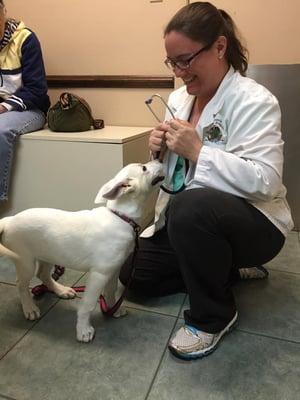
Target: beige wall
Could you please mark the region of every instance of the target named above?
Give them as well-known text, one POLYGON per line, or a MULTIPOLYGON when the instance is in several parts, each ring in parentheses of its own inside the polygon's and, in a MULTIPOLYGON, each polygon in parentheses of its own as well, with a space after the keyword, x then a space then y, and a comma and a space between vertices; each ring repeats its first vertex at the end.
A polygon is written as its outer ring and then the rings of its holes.
MULTIPOLYGON (((21 18, 38 34, 43 48, 47 74, 84 75, 171 75, 164 65, 163 28, 171 15, 175 13, 177 9, 186 4, 186 0, 165 0, 161 3, 150 3, 150 0, 12 0, 6 0, 9 15, 21 18)), ((106 125, 118 125, 151 126, 156 122, 144 104, 144 100, 158 90, 128 89, 73 89, 74 92, 85 97, 91 104, 95 117, 104 118, 106 125)), ((58 94, 64 89, 50 90, 51 102, 57 101, 58 94)), ((160 94, 167 98, 170 90, 159 90, 160 94)))
MULTIPOLYGON (((21 18, 38 34, 43 48, 47 74, 92 75, 156 75, 169 74, 163 63, 165 55, 162 34, 163 28, 175 11, 188 2, 184 0, 164 0, 158 3, 152 3, 148 0, 6 0, 9 15, 21 18)), ((262 64, 271 63, 300 63, 300 48, 299 43, 300 27, 296 20, 300 12, 300 0, 294 0, 250 0, 215 0, 213 4, 227 10, 232 15, 246 40, 250 53, 250 62, 262 64)), ((144 104, 144 100, 157 90, 131 89, 74 89, 73 91, 85 97, 92 106, 95 116, 104 118, 107 124, 119 125, 152 126, 156 122, 144 104)), ((64 89, 50 90, 52 102, 56 101, 58 94, 64 89)), ((167 99, 170 90, 158 90, 167 99)))
POLYGON ((241 33, 244 38, 250 54, 250 63, 255 64, 287 64, 300 63, 300 26, 299 22, 300 4, 299 0, 231 0, 216 0, 212 3, 219 8, 222 8, 232 16, 241 33))
POLYGON ((160 3, 150 3, 150 0, 6 0, 8 11, 11 15, 23 18, 30 27, 37 32, 44 48, 48 74, 89 74, 93 75, 162 74, 168 73, 163 63, 164 56, 163 35, 163 28, 171 15, 175 13, 182 5, 186 4, 186 0, 165 0, 160 3))

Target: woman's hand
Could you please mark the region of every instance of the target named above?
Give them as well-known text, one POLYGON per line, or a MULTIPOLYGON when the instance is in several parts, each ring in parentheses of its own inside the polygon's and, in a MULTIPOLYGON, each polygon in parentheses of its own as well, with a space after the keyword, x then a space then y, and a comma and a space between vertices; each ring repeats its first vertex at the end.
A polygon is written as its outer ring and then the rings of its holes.
POLYGON ((195 163, 196 163, 203 144, 197 132, 193 126, 189 122, 178 119, 173 119, 166 124, 165 139, 166 144, 169 149, 179 155, 195 163))
POLYGON ((158 153, 159 155, 159 160, 162 161, 164 155, 167 148, 166 145, 165 139, 165 135, 168 125, 168 123, 161 123, 156 127, 154 128, 150 134, 149 141, 149 147, 155 158, 158 153))
POLYGON ((3 113, 7 112, 8 111, 6 107, 1 104, 0 105, 0 114, 3 113))

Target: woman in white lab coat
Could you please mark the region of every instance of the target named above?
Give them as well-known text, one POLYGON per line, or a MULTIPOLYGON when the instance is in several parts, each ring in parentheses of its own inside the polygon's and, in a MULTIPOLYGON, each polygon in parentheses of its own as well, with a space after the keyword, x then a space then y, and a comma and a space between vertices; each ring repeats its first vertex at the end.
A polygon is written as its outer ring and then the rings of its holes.
MULTIPOLYGON (((205 356, 214 351, 220 339, 235 326, 238 314, 231 287, 238 277, 267 277, 267 271, 261 266, 277 255, 284 243, 285 237, 293 224, 285 197, 286 191, 282 183, 283 143, 281 136, 281 115, 277 100, 267 89, 245 76, 248 65, 246 51, 237 37, 233 21, 227 13, 206 2, 195 2, 184 7, 172 18, 165 30, 166 64, 185 85, 171 93, 168 104, 175 118, 167 111, 166 122, 159 124, 151 133, 149 143, 152 153, 163 159, 167 172, 164 187, 168 192, 161 190, 156 206, 155 223, 143 232, 136 261, 136 269, 131 288, 137 292, 150 295, 164 295, 184 290, 188 293, 191 309, 184 311, 185 324, 169 342, 169 348, 174 355, 188 360, 205 356)), ((121 274, 121 280, 126 283, 130 263, 130 259, 121 274)))

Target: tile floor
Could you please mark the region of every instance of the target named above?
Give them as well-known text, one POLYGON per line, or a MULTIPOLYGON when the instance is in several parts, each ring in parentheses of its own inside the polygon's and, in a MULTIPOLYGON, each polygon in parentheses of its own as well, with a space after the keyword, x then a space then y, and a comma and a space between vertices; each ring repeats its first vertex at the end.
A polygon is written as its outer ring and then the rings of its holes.
MULTIPOLYGON (((76 303, 81 300, 59 300, 50 294, 38 300, 43 315, 38 322, 24 321, 17 295, 14 270, 8 261, 0 257, 0 399, 33 400, 67 400, 71 398, 86 400, 180 400, 269 400, 295 400, 300 398, 300 244, 299 233, 292 232, 281 253, 267 265, 271 274, 267 281, 242 282, 236 286, 235 290, 239 312, 239 323, 237 328, 222 341, 217 351, 202 360, 186 362, 175 359, 166 348, 169 338, 182 322, 182 311, 189 305, 185 295, 177 295, 155 300, 139 301, 131 299, 126 302, 129 315, 120 319, 104 319, 97 310, 92 317, 97 328, 96 337, 90 345, 76 342, 75 335, 76 303)), ((76 284, 79 280, 84 281, 84 277, 74 272, 66 272, 61 280, 68 284, 76 284)))

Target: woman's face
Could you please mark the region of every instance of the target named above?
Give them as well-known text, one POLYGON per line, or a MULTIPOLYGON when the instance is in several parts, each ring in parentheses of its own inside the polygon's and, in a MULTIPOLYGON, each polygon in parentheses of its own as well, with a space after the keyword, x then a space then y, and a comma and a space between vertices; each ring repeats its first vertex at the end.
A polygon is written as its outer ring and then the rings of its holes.
MULTIPOLYGON (((205 98, 210 97, 214 94, 227 71, 229 66, 224 56, 226 49, 226 37, 220 36, 213 44, 210 48, 199 53, 190 63, 189 67, 186 69, 181 69, 175 66, 173 70, 176 77, 181 78, 186 86, 187 92, 192 95, 205 98)), ((172 31, 165 36, 165 46, 168 59, 175 61, 188 59, 206 45, 200 42, 194 41, 178 31, 172 31)))

